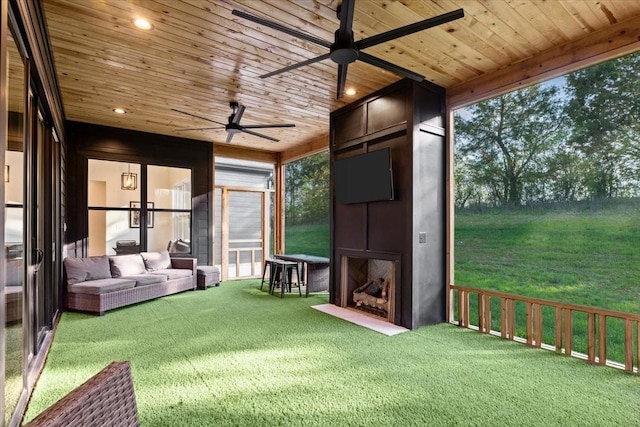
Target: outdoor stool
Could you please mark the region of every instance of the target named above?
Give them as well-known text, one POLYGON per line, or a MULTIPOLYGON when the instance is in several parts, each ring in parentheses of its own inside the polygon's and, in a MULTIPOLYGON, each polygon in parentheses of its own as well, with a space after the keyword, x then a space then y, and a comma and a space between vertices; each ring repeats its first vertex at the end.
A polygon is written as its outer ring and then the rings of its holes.
POLYGON ((265 275, 267 271, 267 268, 269 268, 269 288, 271 292, 271 289, 272 283, 274 279, 274 269, 276 260, 270 259, 265 259, 264 264, 261 285, 260 290, 262 290, 265 282, 265 275))
MULTIPOLYGON (((270 282, 270 294, 273 294, 277 283, 280 287, 280 295, 282 299, 286 288, 291 293, 292 279, 294 269, 296 274, 296 280, 300 281, 299 271, 297 262, 278 260, 271 260, 273 268, 273 278, 270 282)), ((300 297, 301 295, 301 287, 299 283, 297 284, 300 297)))
POLYGON ((220 272, 218 267, 212 266, 197 266, 197 289, 202 290, 206 289, 209 286, 219 286, 220 280, 220 272))

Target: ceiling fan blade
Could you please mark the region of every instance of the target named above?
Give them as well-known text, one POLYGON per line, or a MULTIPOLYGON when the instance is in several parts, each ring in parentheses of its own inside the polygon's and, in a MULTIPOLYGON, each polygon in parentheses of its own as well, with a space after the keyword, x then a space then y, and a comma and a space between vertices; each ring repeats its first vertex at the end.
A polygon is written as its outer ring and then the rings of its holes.
POLYGON ((275 138, 256 132, 249 130, 248 130, 244 127, 239 131, 246 133, 263 138, 276 142, 279 142, 279 140, 275 138))
POLYGON ((187 112, 172 108, 171 110, 194 117, 204 120, 212 122, 218 124, 222 126, 225 126, 225 124, 216 121, 205 117, 200 116, 187 112))
POLYGON ((263 124, 261 125, 244 125, 240 127, 243 129, 250 129, 269 128, 282 128, 295 127, 295 124, 263 124))
POLYGON ((230 121, 230 123, 236 124, 240 124, 239 123, 245 110, 245 106, 241 104, 238 104, 236 108, 235 113, 230 121))
POLYGON ((343 0, 339 8, 339 14, 340 24, 339 31, 343 34, 352 34, 352 27, 354 16, 354 12, 355 0, 343 0))
POLYGON ((209 127, 191 128, 186 128, 176 129, 176 131, 195 131, 206 130, 219 129, 223 129, 224 127, 219 126, 217 127, 209 127))
POLYGON ((418 82, 424 81, 424 76, 407 69, 391 63, 363 52, 359 52, 359 60, 370 64, 387 70, 399 75, 409 78, 418 82))
POLYGON ((339 99, 343 98, 346 81, 348 66, 348 64, 338 64, 337 86, 336 99, 339 99))
POLYGON ((304 66, 327 59, 331 56, 329 53, 304 61, 296 63, 291 65, 269 73, 259 76, 261 78, 266 78, 285 72, 304 66))
POLYGON ((464 17, 464 12, 462 8, 457 10, 440 15, 395 29, 373 36, 354 42, 359 49, 364 49, 393 39, 401 37, 430 28, 455 20, 459 19, 464 17))
POLYGON ((306 34, 294 29, 286 27, 278 23, 248 14, 239 10, 233 9, 232 14, 267 27, 274 29, 304 40, 329 48, 331 43, 319 38, 306 34))
POLYGON ((225 141, 226 143, 230 143, 234 135, 234 133, 229 132, 227 135, 227 137, 225 141))

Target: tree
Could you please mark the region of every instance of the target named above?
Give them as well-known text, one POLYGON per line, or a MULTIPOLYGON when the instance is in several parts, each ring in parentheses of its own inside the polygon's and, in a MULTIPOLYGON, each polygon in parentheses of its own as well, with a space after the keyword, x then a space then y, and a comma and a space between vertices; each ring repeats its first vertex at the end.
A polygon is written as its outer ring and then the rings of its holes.
POLYGON ((593 197, 609 197, 628 195, 637 188, 640 169, 640 54, 633 54, 572 73, 567 76, 567 90, 570 97, 567 107, 567 114, 573 123, 570 144, 591 159, 585 184, 593 197))
POLYGON ((520 205, 523 201, 523 190, 526 184, 539 177, 540 165, 544 163, 546 153, 564 138, 562 100, 555 86, 536 85, 527 88, 502 95, 476 104, 466 109, 466 114, 457 114, 455 126, 456 130, 456 148, 465 159, 477 182, 485 187, 490 194, 493 202, 502 205, 520 205))
POLYGON ((328 221, 329 213, 329 152, 325 151, 287 164, 285 172, 285 196, 287 221, 292 224, 328 221))

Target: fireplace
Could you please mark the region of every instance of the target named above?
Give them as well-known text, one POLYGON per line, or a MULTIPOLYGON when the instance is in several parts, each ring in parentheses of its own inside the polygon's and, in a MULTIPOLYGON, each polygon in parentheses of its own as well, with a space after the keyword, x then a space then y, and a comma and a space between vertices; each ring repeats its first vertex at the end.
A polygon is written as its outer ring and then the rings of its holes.
MULTIPOLYGON (((447 195, 445 90, 431 83, 404 79, 332 112, 330 150, 331 168, 330 191, 331 203, 330 302, 340 307, 373 313, 394 324, 410 329, 445 321, 448 244, 446 215, 447 195), (392 200, 350 199, 339 197, 344 191, 343 185, 350 185, 336 175, 336 163, 383 151, 389 154, 393 187, 392 200), (372 281, 371 294, 358 292, 365 289, 372 281)), ((370 180, 369 186, 383 186, 382 182, 370 180)))
POLYGON ((365 312, 395 324, 396 302, 396 284, 399 273, 399 255, 390 254, 378 255, 362 252, 364 253, 352 253, 348 255, 343 254, 340 258, 340 306, 365 312))

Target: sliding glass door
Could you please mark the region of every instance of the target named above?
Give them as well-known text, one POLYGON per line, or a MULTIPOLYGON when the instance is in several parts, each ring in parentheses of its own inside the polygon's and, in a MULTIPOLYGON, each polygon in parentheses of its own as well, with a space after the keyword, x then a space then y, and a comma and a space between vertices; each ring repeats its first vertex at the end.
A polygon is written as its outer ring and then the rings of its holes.
POLYGON ((24 374, 24 311, 25 304, 24 291, 25 287, 24 214, 25 173, 24 168, 25 161, 24 148, 25 134, 26 90, 25 85, 26 67, 18 45, 13 37, 9 35, 7 49, 9 75, 8 94, 8 128, 7 149, 5 153, 4 185, 5 207, 4 241, 6 281, 2 290, 4 294, 5 349, 4 374, 4 424, 8 424, 25 389, 24 374))

